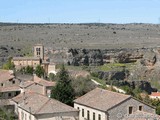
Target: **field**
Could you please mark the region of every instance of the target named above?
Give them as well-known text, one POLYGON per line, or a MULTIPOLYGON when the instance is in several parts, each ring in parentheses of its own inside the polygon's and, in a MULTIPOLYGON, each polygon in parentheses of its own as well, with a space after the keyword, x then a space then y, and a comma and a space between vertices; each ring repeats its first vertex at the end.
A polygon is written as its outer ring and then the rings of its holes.
POLYGON ((40 43, 41 43, 48 47, 51 47, 56 49, 67 48, 97 48, 102 49, 123 48, 136 48, 149 47, 160 46, 160 25, 148 24, 12 24, 0 24, 0 45, 6 46, 6 45, 15 47, 28 49, 29 46, 30 48, 33 44, 40 43))

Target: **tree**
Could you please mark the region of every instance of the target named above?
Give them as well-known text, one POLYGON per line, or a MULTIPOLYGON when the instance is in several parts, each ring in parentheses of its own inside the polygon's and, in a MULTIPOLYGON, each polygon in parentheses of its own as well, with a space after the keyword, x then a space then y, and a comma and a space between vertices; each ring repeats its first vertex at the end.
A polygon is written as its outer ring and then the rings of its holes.
POLYGON ((14 69, 14 65, 12 61, 12 58, 10 57, 7 62, 7 64, 6 62, 3 66, 3 69, 9 70, 13 70, 14 69))
POLYGON ((33 67, 31 66, 27 66, 25 70, 25 72, 29 74, 33 74, 33 67))
POLYGON ((69 77, 69 76, 68 72, 65 68, 63 64, 62 66, 59 73, 58 74, 58 80, 56 84, 57 85, 53 87, 51 94, 51 98, 54 98, 64 103, 69 105, 73 105, 73 101, 75 96, 74 91, 74 90, 71 85, 71 81, 69 77))
POLYGON ((72 86, 74 89, 76 97, 79 97, 94 89, 96 86, 89 78, 88 78, 79 77, 75 79, 74 77, 72 81, 71 80, 72 86))
POLYGON ((44 74, 45 72, 42 66, 38 65, 37 65, 35 70, 35 74, 39 77, 44 77, 44 74))
POLYGON ((50 73, 49 76, 49 80, 52 81, 55 79, 55 74, 54 73, 50 73))

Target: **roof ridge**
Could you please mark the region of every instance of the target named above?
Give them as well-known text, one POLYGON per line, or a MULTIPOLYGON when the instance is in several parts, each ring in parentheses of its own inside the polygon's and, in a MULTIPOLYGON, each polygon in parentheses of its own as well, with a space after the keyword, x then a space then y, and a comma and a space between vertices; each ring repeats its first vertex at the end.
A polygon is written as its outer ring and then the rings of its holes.
MULTIPOLYGON (((50 101, 49 97, 48 99, 35 113, 36 114, 50 101)), ((41 95, 40 93, 39 95, 41 95)), ((42 96, 43 96, 43 95, 42 94, 42 96)), ((44 95, 44 97, 45 97, 45 96, 44 95)))
POLYGON ((82 96, 74 100, 75 101, 80 98, 83 98, 89 94, 89 93, 94 91, 98 89, 99 90, 104 90, 104 91, 113 93, 125 96, 128 97, 126 96, 131 97, 131 95, 128 95, 115 92, 108 90, 97 87, 97 88, 94 89, 82 96))

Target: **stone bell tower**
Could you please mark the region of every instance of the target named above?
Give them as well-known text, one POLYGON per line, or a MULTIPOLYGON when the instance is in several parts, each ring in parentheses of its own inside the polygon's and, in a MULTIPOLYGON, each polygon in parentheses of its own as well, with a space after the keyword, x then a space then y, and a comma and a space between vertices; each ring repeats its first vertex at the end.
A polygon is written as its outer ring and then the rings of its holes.
POLYGON ((44 46, 41 44, 36 44, 34 47, 34 57, 37 57, 41 59, 42 60, 44 60, 44 46))

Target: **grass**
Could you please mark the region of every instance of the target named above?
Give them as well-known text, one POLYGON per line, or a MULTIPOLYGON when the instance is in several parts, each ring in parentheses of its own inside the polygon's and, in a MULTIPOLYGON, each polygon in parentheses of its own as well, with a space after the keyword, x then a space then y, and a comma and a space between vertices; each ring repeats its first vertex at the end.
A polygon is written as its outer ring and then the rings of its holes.
POLYGON ((97 82, 103 85, 104 87, 106 85, 105 81, 96 77, 91 76, 90 78, 93 79, 97 82))
POLYGON ((116 70, 120 71, 124 69, 124 68, 129 69, 130 69, 136 64, 134 63, 107 63, 109 64, 105 64, 101 66, 97 66, 97 69, 101 71, 111 71, 116 70))
POLYGON ((155 80, 151 80, 150 82, 152 87, 153 85, 153 87, 158 89, 159 91, 160 89, 160 83, 157 79, 157 81, 155 80))

